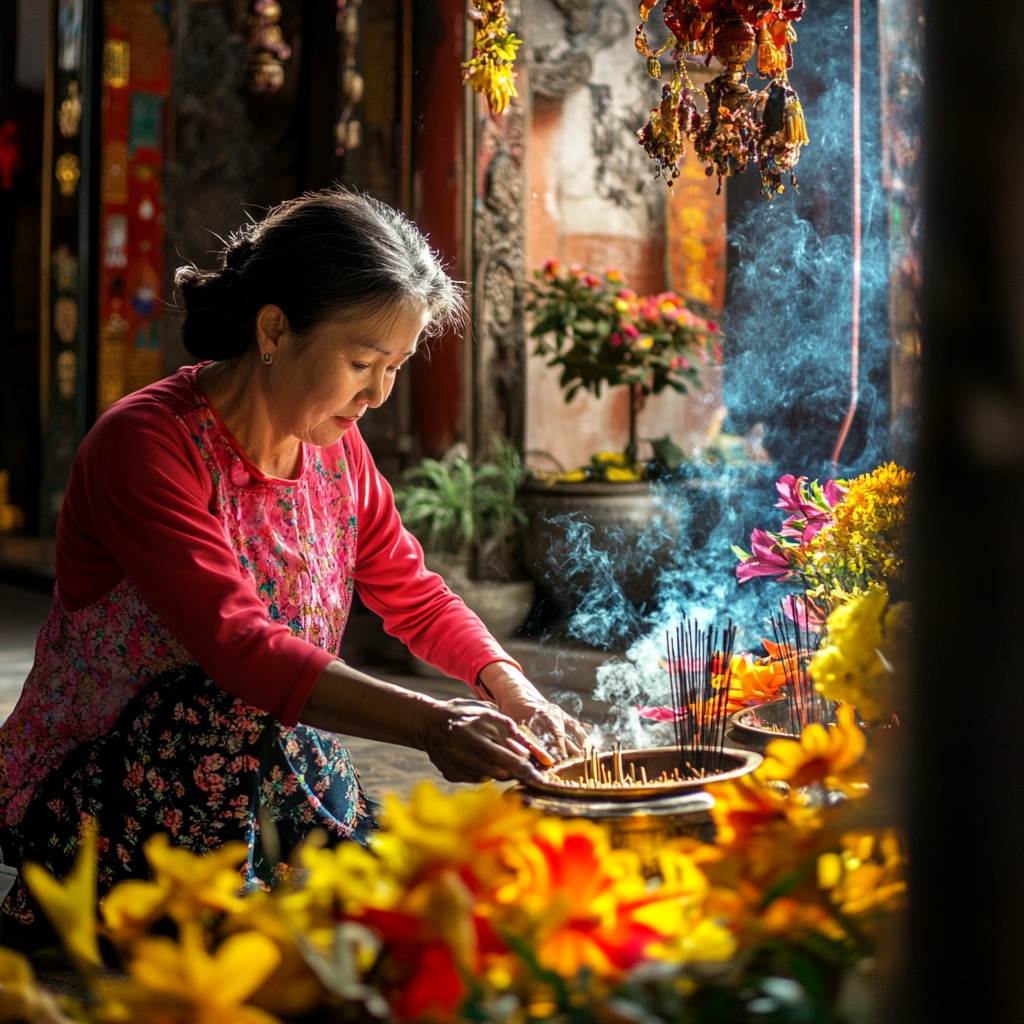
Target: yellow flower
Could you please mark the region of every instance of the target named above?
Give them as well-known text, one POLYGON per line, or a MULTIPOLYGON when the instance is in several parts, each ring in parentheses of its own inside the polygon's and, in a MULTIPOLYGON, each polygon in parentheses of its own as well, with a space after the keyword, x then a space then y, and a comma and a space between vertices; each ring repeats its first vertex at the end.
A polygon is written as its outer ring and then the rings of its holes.
POLYGON ((890 604, 886 588, 872 585, 864 594, 853 597, 830 614, 826 623, 827 642, 815 655, 810 664, 810 673, 818 690, 829 699, 852 703, 867 721, 880 721, 901 710, 905 697, 904 690, 909 672, 910 638, 910 605, 905 602, 890 604))
POLYGON ((592 457, 592 461, 600 466, 625 468, 630 465, 628 457, 624 452, 610 451, 596 452, 592 457))
POLYGON ((486 878, 498 870, 501 850, 504 845, 528 836, 540 813, 525 806, 519 798, 492 784, 466 788, 450 794, 443 794, 430 781, 422 781, 406 804, 393 794, 385 795, 382 817, 383 831, 372 836, 371 847, 399 876, 408 877, 425 863, 467 866, 475 875, 486 878))
POLYGON ((853 831, 843 834, 841 850, 823 855, 818 861, 818 881, 821 888, 829 891, 831 898, 843 914, 849 917, 860 917, 875 911, 891 911, 902 907, 906 891, 904 872, 905 859, 898 834, 892 828, 876 833, 866 830, 853 831))
POLYGON ((630 482, 637 481, 643 478, 643 471, 640 466, 635 465, 627 468, 611 467, 606 471, 605 476, 608 481, 615 482, 630 482))
POLYGON ((96 882, 97 878, 96 823, 91 818, 84 827, 73 867, 63 881, 56 880, 40 866, 33 863, 26 863, 23 868, 24 881, 33 895, 45 911, 71 957, 81 967, 96 968, 101 962, 98 946, 96 912, 97 905, 96 882))
POLYGON ((24 1024, 72 1024, 71 1019, 63 1013, 53 996, 39 986, 29 961, 22 955, 11 950, 0 948, 0 1021, 24 1024))
POLYGON ((809 589, 832 606, 862 592, 873 584, 901 581, 905 576, 907 509, 914 474, 893 463, 887 463, 848 482, 842 500, 831 510, 832 523, 821 530, 807 545, 804 553, 805 563, 802 573, 809 589))
POLYGON ((132 1024, 274 1024, 278 1019, 246 1002, 279 964, 280 952, 268 936, 250 932, 230 936, 212 952, 208 950, 202 928, 194 921, 181 925, 180 943, 163 937, 142 939, 132 947, 127 980, 103 983, 99 988, 102 1003, 97 1015, 104 1021, 123 1021, 132 1024))
POLYGON ((514 73, 510 64, 506 63, 497 65, 487 62, 476 65, 468 80, 476 92, 485 95, 490 111, 495 114, 505 113, 512 98, 518 96, 514 83, 514 73))
MULTIPOLYGON (((352 914, 357 913, 369 906, 385 909, 396 907, 404 891, 404 878, 398 878, 379 856, 357 843, 345 842, 329 850, 309 845, 303 847, 299 855, 301 864, 307 875, 300 890, 287 901, 291 907, 301 903, 315 913, 303 922, 303 931, 312 927, 316 920, 330 929, 339 910, 352 914)), ((399 858, 391 858, 394 864, 399 858)))
POLYGON ((144 852, 153 871, 155 884, 168 890, 167 914, 180 921, 191 919, 199 907, 216 911, 239 909, 242 884, 240 868, 248 853, 247 845, 240 841, 226 843, 220 849, 200 855, 182 847, 172 845, 168 833, 156 833, 144 842, 144 852))
POLYGON ((835 786, 843 775, 860 762, 866 747, 866 739, 856 720, 856 710, 852 705, 844 704, 837 710, 837 724, 827 726, 812 722, 804 727, 799 740, 779 739, 768 743, 764 760, 754 773, 759 780, 785 782, 797 789, 817 782, 835 786))

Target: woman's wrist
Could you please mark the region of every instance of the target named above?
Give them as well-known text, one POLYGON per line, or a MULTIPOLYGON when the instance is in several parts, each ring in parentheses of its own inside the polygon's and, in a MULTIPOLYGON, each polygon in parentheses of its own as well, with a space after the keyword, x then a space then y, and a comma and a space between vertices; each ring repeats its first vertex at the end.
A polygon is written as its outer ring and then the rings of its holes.
POLYGON ((528 680, 520 667, 514 663, 503 661, 496 661, 488 664, 479 673, 477 679, 477 688, 500 707, 510 699, 521 700, 525 698, 541 702, 546 702, 535 686, 528 680))

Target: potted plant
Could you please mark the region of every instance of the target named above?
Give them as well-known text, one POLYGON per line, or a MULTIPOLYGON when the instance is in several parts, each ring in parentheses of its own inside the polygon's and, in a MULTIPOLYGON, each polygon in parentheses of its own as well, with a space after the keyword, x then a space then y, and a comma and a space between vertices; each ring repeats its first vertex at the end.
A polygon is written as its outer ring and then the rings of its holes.
MULTIPOLYGON (((649 397, 668 389, 681 394, 701 386, 700 368, 714 356, 719 332, 716 324, 693 311, 675 291, 640 296, 628 287, 621 273, 611 269, 600 277, 579 267, 565 269, 550 259, 527 284, 526 308, 533 318, 530 335, 535 341, 534 353, 559 372, 564 401, 569 404, 581 390, 600 396, 607 387, 629 389, 628 439, 624 451, 596 453, 587 466, 565 472, 534 474, 523 485, 523 500, 532 521, 524 539, 525 558, 539 585, 561 613, 565 613, 593 587, 591 565, 602 564, 601 582, 610 572, 628 602, 639 608, 649 599, 651 583, 643 558, 638 557, 638 537, 653 540, 652 522, 658 532, 657 542, 669 558, 676 543, 676 523, 665 509, 656 508, 649 481, 671 475, 687 460, 684 452, 668 437, 650 441, 650 455, 640 456, 636 417, 649 397), (581 523, 587 528, 583 538, 578 528, 581 523), (581 538, 588 552, 579 551, 581 538)), ((645 553, 658 559, 659 551, 644 546, 645 553)))
POLYGON ((642 463, 639 458, 636 418, 649 396, 670 389, 680 394, 700 386, 700 366, 707 362, 720 330, 715 323, 695 313, 677 293, 668 291, 642 296, 628 288, 622 274, 613 268, 600 277, 577 266, 565 272, 555 260, 548 260, 527 285, 526 309, 534 316, 530 336, 536 340, 534 354, 545 358, 548 366, 560 368, 560 384, 567 404, 583 389, 599 398, 604 388, 626 387, 630 393, 628 442, 623 453, 603 453, 589 466, 575 472, 579 479, 635 480, 679 465, 683 453, 666 438, 652 443, 653 457, 642 463))
POLYGON ((456 593, 478 614, 498 640, 510 638, 528 615, 534 599, 533 582, 522 578, 518 551, 520 531, 528 519, 517 498, 525 470, 520 452, 502 436, 492 438, 492 459, 473 463, 464 445, 456 445, 439 458, 425 458, 402 473, 394 488, 395 502, 404 523, 422 544, 428 566, 439 573, 456 593))

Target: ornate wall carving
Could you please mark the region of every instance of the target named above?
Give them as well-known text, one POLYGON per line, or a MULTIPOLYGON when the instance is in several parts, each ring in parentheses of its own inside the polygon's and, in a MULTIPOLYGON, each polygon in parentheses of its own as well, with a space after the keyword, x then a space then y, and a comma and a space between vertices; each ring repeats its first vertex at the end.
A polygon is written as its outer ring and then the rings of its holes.
POLYGON ((525 276, 526 112, 521 102, 514 102, 506 116, 497 120, 476 106, 476 183, 473 220, 473 283, 472 310, 474 335, 473 356, 473 442, 476 455, 485 455, 491 435, 497 431, 521 447, 525 436, 524 411, 525 331, 522 301, 516 284, 525 276))

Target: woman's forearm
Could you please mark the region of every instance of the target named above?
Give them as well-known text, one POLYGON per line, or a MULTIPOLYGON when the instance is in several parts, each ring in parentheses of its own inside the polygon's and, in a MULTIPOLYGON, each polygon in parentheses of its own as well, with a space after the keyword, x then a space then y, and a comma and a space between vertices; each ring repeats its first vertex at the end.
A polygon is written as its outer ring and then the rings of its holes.
POLYGON ((376 678, 351 667, 339 660, 329 664, 321 674, 300 716, 303 724, 346 735, 397 744, 421 750, 425 748, 425 735, 431 721, 439 721, 446 716, 445 704, 432 698, 376 678))
POLYGON ((299 719, 308 725, 338 733, 392 743, 423 750, 443 776, 451 782, 478 782, 485 779, 535 781, 540 778, 530 759, 531 749, 513 720, 479 701, 440 701, 365 674, 337 660, 323 670, 299 719))

